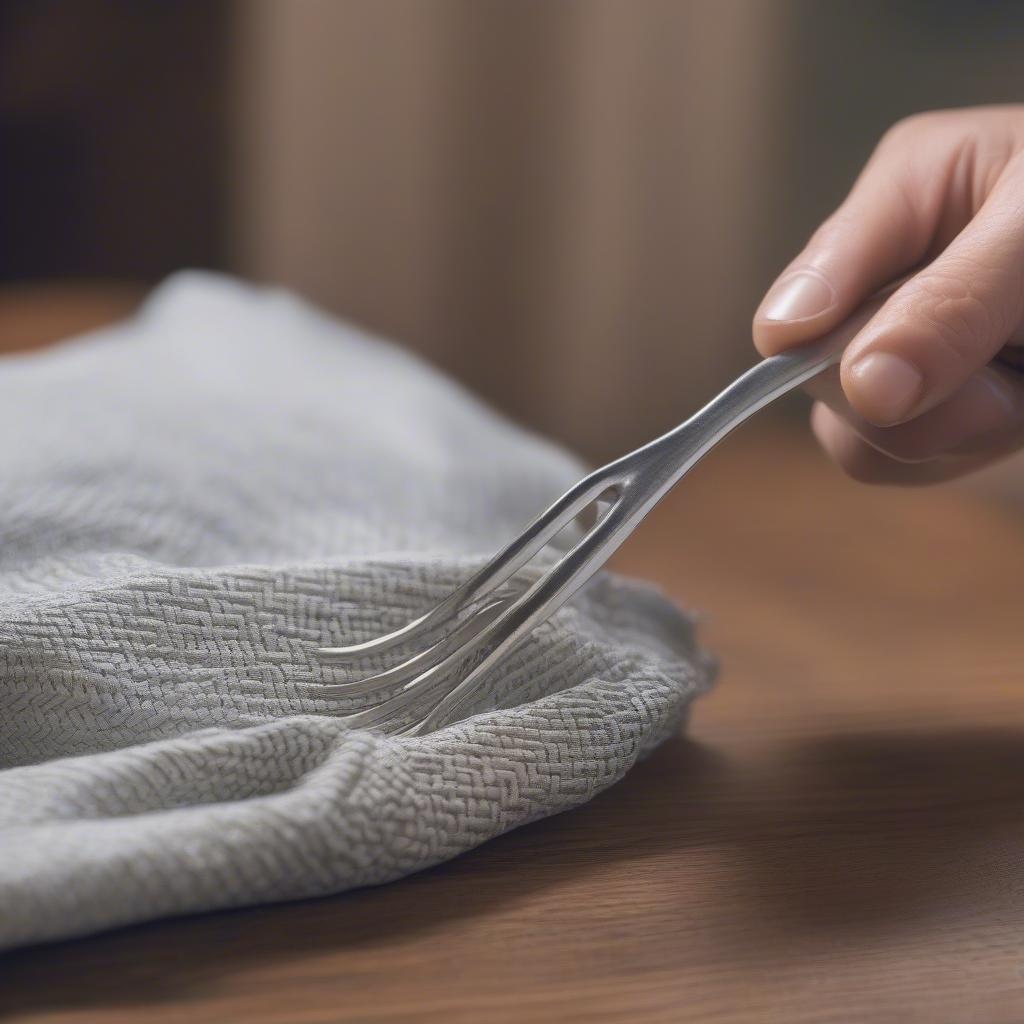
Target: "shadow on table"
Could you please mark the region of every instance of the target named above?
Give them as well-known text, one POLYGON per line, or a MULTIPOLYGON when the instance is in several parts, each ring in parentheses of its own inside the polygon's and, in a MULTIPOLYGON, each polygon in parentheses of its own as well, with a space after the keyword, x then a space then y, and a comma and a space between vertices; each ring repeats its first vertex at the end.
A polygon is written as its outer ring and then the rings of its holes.
POLYGON ((1024 919, 1024 901, 1011 899, 1024 880, 1024 732, 1016 728, 855 734, 808 743, 789 753, 772 772, 776 794, 747 820, 751 842, 734 834, 746 858, 745 886, 760 906, 765 928, 779 942, 787 937, 818 942, 831 936, 850 937, 868 930, 897 929, 966 912, 979 917, 989 912, 1024 919))
POLYGON ((788 944, 908 921, 970 898, 973 906, 986 876, 986 859, 1005 847, 990 841, 1002 832, 1024 842, 1024 730, 879 734, 833 738, 795 747, 777 745, 735 762, 682 737, 670 742, 616 786, 581 809, 520 829, 452 862, 390 885, 297 904, 220 913, 128 928, 102 936, 15 952, 0 960, 0 1011, 38 1012, 46 1009, 185 1000, 233 973, 341 950, 383 955, 399 941, 458 919, 472 918, 622 860, 641 860, 677 849, 683 873, 687 848, 722 849, 741 869, 731 901, 749 916, 749 942, 774 944, 783 956, 788 944))

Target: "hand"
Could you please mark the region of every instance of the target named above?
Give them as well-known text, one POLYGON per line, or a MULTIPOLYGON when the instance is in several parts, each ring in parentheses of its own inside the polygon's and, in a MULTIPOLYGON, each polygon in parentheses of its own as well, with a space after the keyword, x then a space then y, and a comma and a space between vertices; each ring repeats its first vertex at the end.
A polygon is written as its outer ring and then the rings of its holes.
POLYGON ((879 287, 917 268, 848 345, 839 374, 818 382, 811 426, 826 451, 854 478, 874 483, 919 484, 949 479, 977 468, 1024 445, 1024 374, 1006 365, 1016 361, 1024 370, 1024 348, 1005 347, 1024 343, 1024 106, 1004 106, 922 114, 896 124, 883 138, 847 198, 772 286, 754 317, 755 346, 765 356, 812 339, 836 326, 879 287))

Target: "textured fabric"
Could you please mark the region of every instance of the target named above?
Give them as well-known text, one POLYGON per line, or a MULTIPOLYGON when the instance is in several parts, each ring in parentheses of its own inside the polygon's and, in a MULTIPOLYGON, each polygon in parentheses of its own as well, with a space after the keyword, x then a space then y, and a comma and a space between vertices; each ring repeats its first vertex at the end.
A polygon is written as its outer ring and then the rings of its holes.
POLYGON ((496 669, 501 707, 418 739, 348 729, 337 716, 354 705, 316 693, 316 681, 340 681, 352 670, 320 664, 315 647, 364 640, 399 626, 435 603, 580 475, 581 467, 566 454, 507 424, 411 355, 332 321, 287 294, 253 289, 219 277, 186 273, 164 284, 134 320, 43 353, 0 361, 0 946, 67 936, 163 915, 321 894, 392 879, 443 860, 513 827, 581 803, 620 778, 635 761, 679 727, 691 698, 710 683, 711 669, 694 644, 691 623, 651 590, 603 574, 496 669))

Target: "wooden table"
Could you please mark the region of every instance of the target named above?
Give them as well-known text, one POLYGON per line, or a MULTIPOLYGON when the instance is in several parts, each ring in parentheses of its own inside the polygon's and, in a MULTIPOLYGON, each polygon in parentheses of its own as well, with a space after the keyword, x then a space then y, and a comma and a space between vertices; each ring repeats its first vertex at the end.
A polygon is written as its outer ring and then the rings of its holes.
POLYGON ((671 741, 619 785, 584 808, 512 833, 444 866, 388 886, 317 901, 164 922, 8 955, 0 961, 0 1011, 11 1021, 294 1024, 309 1022, 890 1021, 1017 1023, 1024 1020, 1024 514, 965 491, 880 492, 846 482, 817 455, 801 432, 771 428, 763 421, 722 446, 654 515, 617 558, 621 570, 656 581, 677 599, 707 611, 706 640, 723 658, 720 685, 695 711, 689 737, 671 741))

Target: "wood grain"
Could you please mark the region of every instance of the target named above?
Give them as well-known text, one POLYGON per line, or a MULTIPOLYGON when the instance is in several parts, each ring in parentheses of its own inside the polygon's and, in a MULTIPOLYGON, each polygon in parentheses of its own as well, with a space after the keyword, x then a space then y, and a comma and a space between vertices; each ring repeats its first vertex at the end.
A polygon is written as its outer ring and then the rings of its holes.
POLYGON ((707 611, 706 641, 722 655, 721 684, 695 711, 688 737, 672 741, 615 788, 582 809, 520 830, 436 869, 389 886, 311 902, 178 920, 10 954, 0 962, 0 1007, 8 1020, 48 1024, 377 1022, 853 1021, 1018 1022, 1024 1019, 1024 677, 1021 614, 1024 520, 1019 511, 960 489, 920 492, 876 491, 846 482, 815 453, 803 434, 762 423, 728 442, 658 509, 618 557, 618 569, 656 581, 676 599, 707 611))

